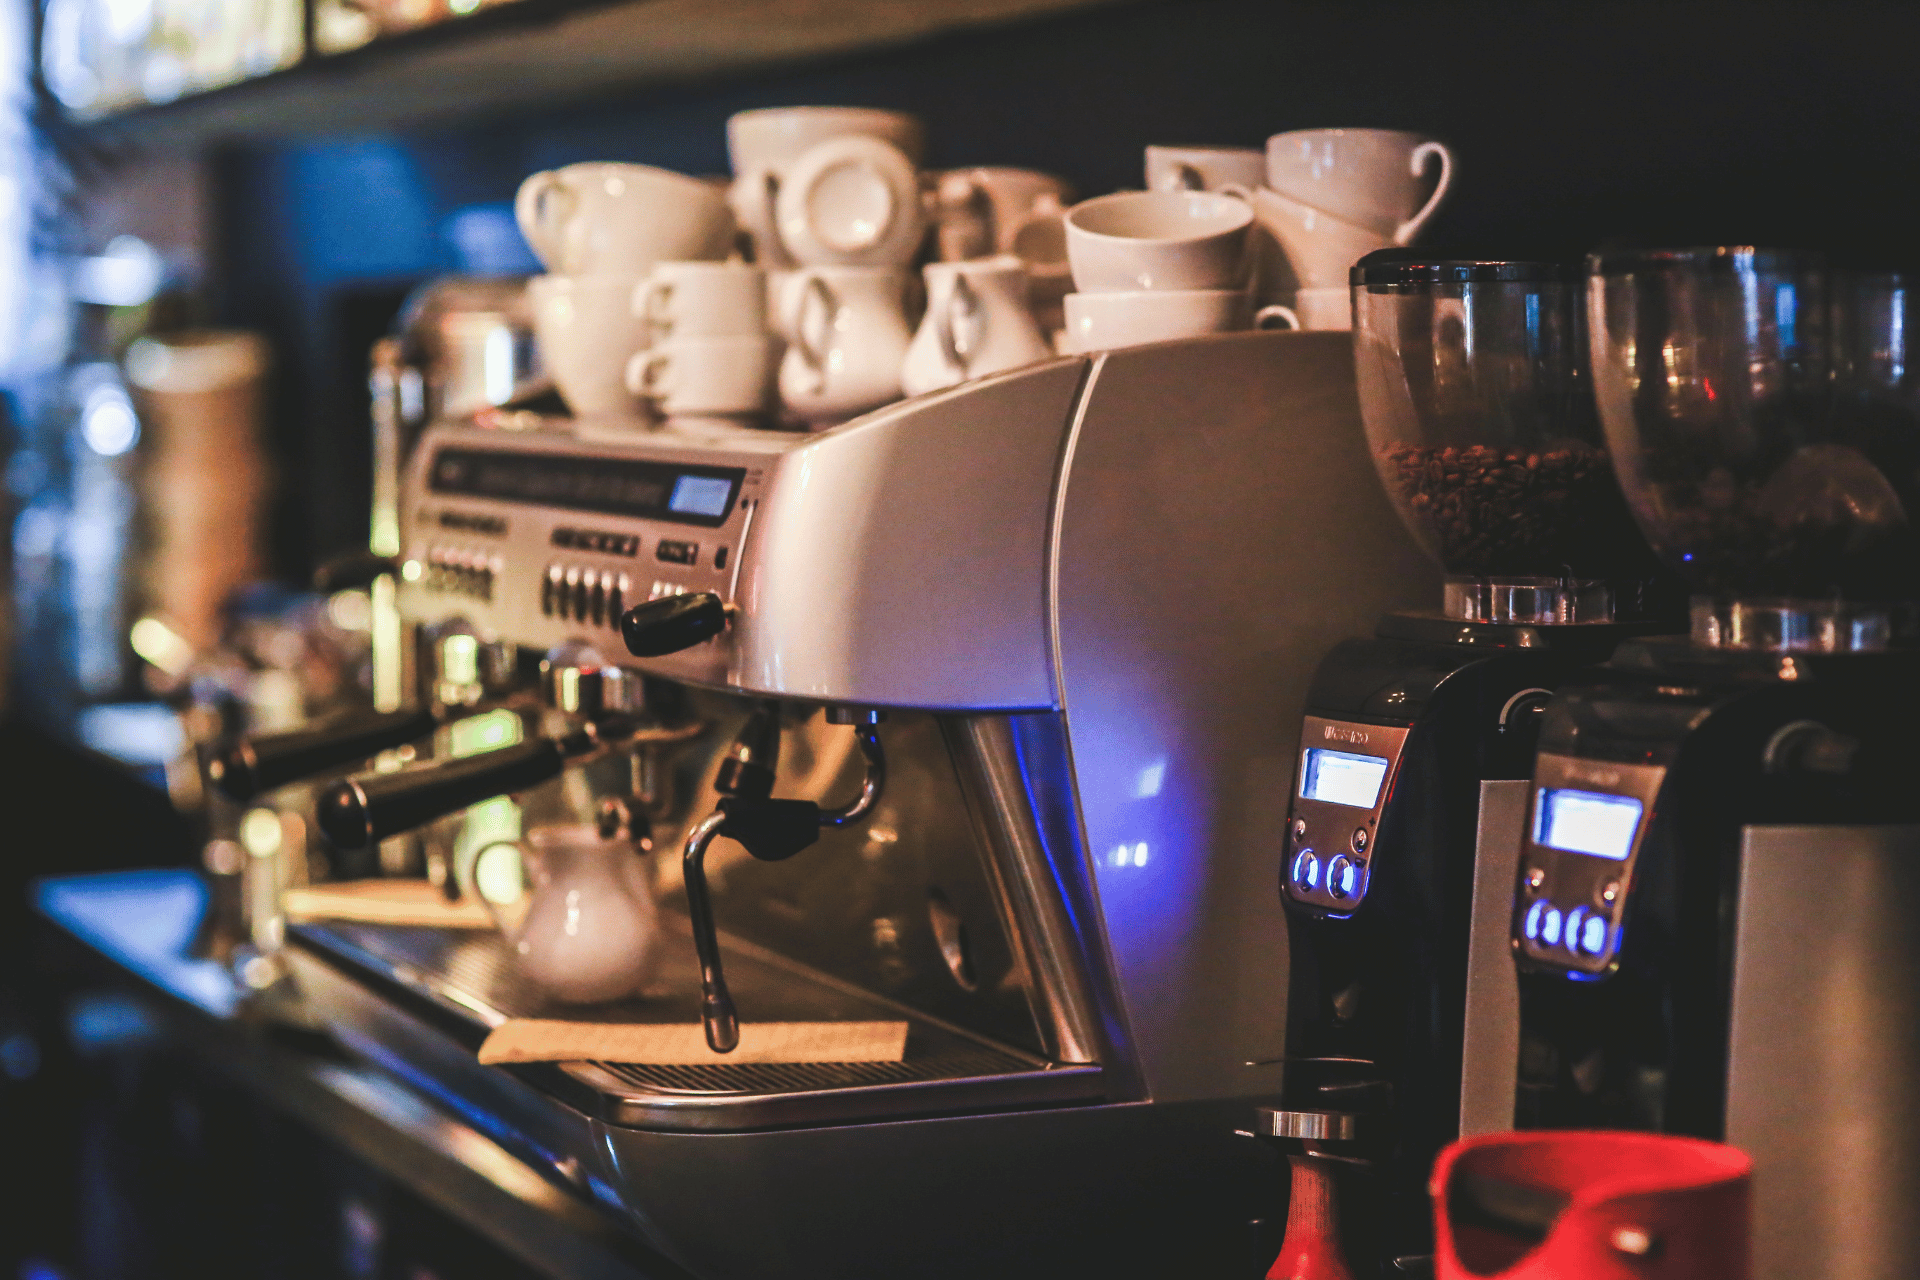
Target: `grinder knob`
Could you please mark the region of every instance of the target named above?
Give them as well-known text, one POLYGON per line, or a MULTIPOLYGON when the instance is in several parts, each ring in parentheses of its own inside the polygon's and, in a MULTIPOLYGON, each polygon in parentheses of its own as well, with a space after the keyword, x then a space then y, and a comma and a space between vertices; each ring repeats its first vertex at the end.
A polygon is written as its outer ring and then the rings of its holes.
POLYGON ((241 803, 293 781, 371 757, 381 751, 420 739, 432 733, 437 723, 429 710, 381 713, 354 713, 295 731, 269 735, 245 737, 225 747, 207 763, 206 776, 226 797, 241 803))
POLYGON ((561 744, 542 737, 463 758, 421 764, 386 773, 363 773, 334 784, 319 798, 316 817, 322 830, 339 849, 358 849, 491 798, 531 787, 559 775, 568 757, 561 744))
POLYGON ((682 651, 721 634, 726 622, 726 607, 718 595, 709 591, 668 596, 645 602, 626 611, 620 621, 620 630, 629 652, 638 657, 658 657, 682 651))

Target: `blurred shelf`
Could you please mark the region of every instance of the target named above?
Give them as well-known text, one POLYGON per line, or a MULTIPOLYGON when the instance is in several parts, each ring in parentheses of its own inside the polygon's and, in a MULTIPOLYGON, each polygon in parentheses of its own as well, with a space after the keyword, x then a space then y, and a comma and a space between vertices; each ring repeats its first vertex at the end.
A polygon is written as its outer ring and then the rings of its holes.
POLYGON ((310 56, 292 68, 156 106, 138 108, 83 124, 84 133, 105 145, 196 146, 219 141, 270 140, 346 132, 421 127, 538 104, 545 109, 610 91, 652 88, 908 44, 947 34, 1120 2, 1125 0, 616 0, 515 0, 464 18, 381 39, 345 53, 310 56))

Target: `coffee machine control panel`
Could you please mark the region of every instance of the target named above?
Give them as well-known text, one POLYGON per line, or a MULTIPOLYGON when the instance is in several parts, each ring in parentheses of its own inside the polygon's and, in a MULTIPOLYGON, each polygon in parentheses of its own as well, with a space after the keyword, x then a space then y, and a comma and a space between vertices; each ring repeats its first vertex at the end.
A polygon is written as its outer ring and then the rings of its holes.
POLYGON ((1572 976, 1601 976, 1617 963, 1627 897, 1636 863, 1666 770, 1663 766, 1622 764, 1543 752, 1537 758, 1512 929, 1512 943, 1520 959, 1531 967, 1562 970, 1572 976))
POLYGON ((1363 903, 1369 885, 1380 818, 1392 790, 1409 728, 1309 717, 1305 720, 1288 830, 1286 862, 1281 873, 1283 893, 1294 902, 1333 915, 1350 915, 1363 903))
MULTIPOLYGON (((627 608, 663 596, 707 591, 732 602, 765 459, 713 449, 689 457, 668 446, 644 452, 624 443, 610 447, 557 434, 441 429, 426 440, 407 491, 401 600, 404 614, 422 622, 459 618, 521 645, 544 648, 572 639, 599 640, 616 660, 627 660, 618 625, 627 608)), ((726 670, 724 637, 651 663, 665 675, 716 683, 726 670)))

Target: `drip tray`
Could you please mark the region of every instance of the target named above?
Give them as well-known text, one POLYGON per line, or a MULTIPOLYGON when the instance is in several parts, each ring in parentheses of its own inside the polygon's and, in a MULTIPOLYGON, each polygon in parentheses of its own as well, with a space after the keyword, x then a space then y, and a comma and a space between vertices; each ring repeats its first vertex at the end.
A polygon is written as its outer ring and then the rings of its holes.
MULTIPOLYGON (((1061 1066, 975 1036, 840 983, 734 939, 722 939, 728 981, 744 1021, 907 1021, 906 1059, 890 1063, 710 1063, 675 1065, 586 1062, 494 1068, 472 1064, 476 1072, 508 1072, 614 1124, 647 1129, 729 1131, 1089 1103, 1102 1099, 1101 1070, 1095 1065, 1061 1066)), ((353 923, 306 924, 288 929, 301 953, 325 961, 323 968, 299 964, 304 986, 334 1021, 355 1024, 348 1040, 367 1040, 369 1025, 392 1026, 391 1012, 405 1011, 473 1054, 493 1028, 512 1018, 538 1018, 626 1024, 697 1023, 700 981, 685 917, 667 917, 661 969, 646 997, 593 1006, 552 1002, 518 976, 508 944, 491 932, 353 923), (336 977, 350 977, 364 993, 387 998, 370 1009, 359 992, 343 990, 336 977)), ((382 1035, 383 1057, 407 1053, 382 1035)))

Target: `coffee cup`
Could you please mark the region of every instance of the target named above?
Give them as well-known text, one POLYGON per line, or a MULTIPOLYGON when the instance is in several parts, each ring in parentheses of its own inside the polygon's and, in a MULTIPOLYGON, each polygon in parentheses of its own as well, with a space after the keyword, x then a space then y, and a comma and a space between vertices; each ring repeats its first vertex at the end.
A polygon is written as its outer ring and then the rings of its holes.
POLYGON ((911 396, 1051 357, 1052 348, 1029 310, 1027 274, 1023 262, 1010 254, 958 262, 929 264, 923 268, 928 298, 927 312, 907 351, 901 373, 903 392, 911 396))
POLYGON ((767 287, 764 270, 742 263, 689 261, 661 263, 633 292, 633 312, 645 320, 655 342, 687 336, 757 335, 767 332, 767 287))
POLYGON ((1157 191, 1215 191, 1231 188, 1248 192, 1264 183, 1266 171, 1266 157, 1261 150, 1254 148, 1152 145, 1145 149, 1145 173, 1147 189, 1157 191))
POLYGON ((1056 263, 1065 266, 1064 233, 1057 224, 1073 201, 1073 189, 1064 179, 1038 171, 1007 167, 974 167, 938 173, 934 185, 940 260, 953 261, 1011 253, 1020 254, 1032 270, 1056 263), (1053 224, 1050 231, 1031 225, 1037 222, 1053 224))
POLYGON ((559 275, 646 275, 659 260, 725 258, 732 250, 736 228, 722 193, 706 181, 646 165, 595 162, 535 173, 523 182, 516 196, 515 215, 523 236, 551 273, 559 275))
POLYGON ((1083 353, 1249 328, 1251 304, 1245 291, 1234 289, 1209 290, 1152 290, 1072 293, 1065 298, 1066 329, 1062 345, 1062 354, 1083 353))
POLYGON ((1066 215, 1067 248, 1074 282, 1081 292, 1155 290, 1214 290, 1241 284, 1252 211, 1245 200, 1217 193, 1185 192, 1123 192, 1091 199, 1074 206, 1066 215))
POLYGON ((527 288, 534 319, 534 329, 544 365, 561 395, 576 416, 633 415, 636 403, 624 384, 624 371, 631 356, 649 346, 648 322, 634 314, 631 303, 637 282, 630 277, 543 275, 530 278, 527 288))
POLYGON ((1284 132, 1268 139, 1266 185, 1282 195, 1385 237, 1392 245, 1409 245, 1448 194, 1453 160, 1446 145, 1416 133, 1378 129, 1319 129, 1284 132), (1438 173, 1429 191, 1427 173, 1431 161, 1438 161, 1438 173))
POLYGON ((802 156, 822 142, 849 136, 870 137, 889 143, 916 165, 924 154, 924 129, 918 118, 899 112, 869 108, 837 107, 788 107, 738 112, 727 121, 728 150, 735 176, 727 197, 741 227, 750 234, 759 263, 771 269, 794 267, 796 263, 781 242, 775 226, 775 206, 787 170, 802 156))
POLYGON ((781 327, 790 342, 781 364, 778 383, 782 401, 795 416, 810 423, 830 425, 901 398, 901 371, 912 335, 904 310, 909 277, 897 268, 821 266, 806 269, 784 284, 781 327))
POLYGON ((1297 327, 1312 330, 1348 330, 1352 329, 1353 307, 1351 292, 1348 287, 1300 289, 1296 294, 1293 309, 1297 316, 1297 327))
POLYGON ((1264 188, 1252 192, 1252 204, 1258 223, 1255 254, 1256 293, 1263 299, 1284 299, 1300 289, 1345 288, 1349 269, 1361 257, 1391 244, 1387 236, 1353 224, 1264 188))
POLYGON ((770 399, 774 370, 775 339, 766 334, 680 335, 634 355, 627 364, 625 378, 628 391, 652 402, 666 416, 744 416, 765 413, 770 399))
POLYGON ((858 135, 830 139, 811 148, 789 166, 780 180, 773 207, 779 244, 799 265, 902 266, 914 257, 924 238, 924 216, 918 172, 907 155, 886 141, 858 135))

